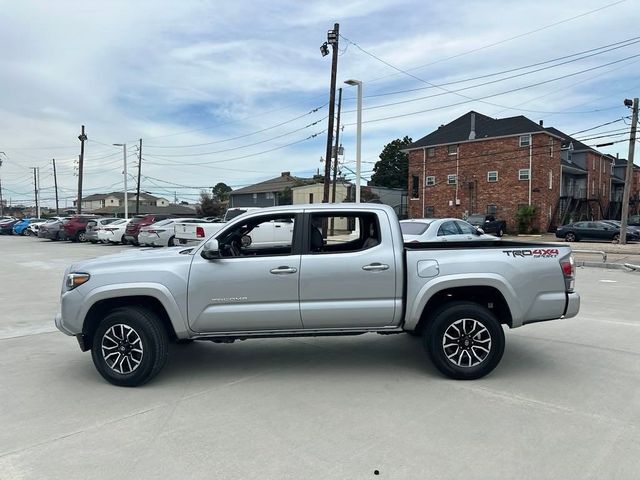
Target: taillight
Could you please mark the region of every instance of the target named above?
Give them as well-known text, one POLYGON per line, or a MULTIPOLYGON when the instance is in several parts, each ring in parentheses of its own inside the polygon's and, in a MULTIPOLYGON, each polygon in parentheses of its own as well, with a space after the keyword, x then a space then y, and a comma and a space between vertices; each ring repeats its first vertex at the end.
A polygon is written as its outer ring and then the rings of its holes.
POLYGON ((197 226, 196 229, 196 237, 199 238, 204 238, 205 236, 204 228, 200 226, 197 226))
POLYGON ((571 254, 560 261, 560 264, 565 280, 566 291, 570 293, 574 291, 575 279, 575 263, 571 254))

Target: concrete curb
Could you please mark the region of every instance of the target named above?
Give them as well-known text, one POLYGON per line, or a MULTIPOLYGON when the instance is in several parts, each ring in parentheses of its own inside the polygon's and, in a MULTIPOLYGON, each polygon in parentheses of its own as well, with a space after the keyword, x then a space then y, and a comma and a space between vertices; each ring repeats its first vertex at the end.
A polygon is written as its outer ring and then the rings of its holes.
POLYGON ((590 267, 610 269, 614 269, 628 271, 632 270, 635 271, 635 269, 625 264, 610 263, 602 262, 580 261, 575 262, 576 267, 590 267))

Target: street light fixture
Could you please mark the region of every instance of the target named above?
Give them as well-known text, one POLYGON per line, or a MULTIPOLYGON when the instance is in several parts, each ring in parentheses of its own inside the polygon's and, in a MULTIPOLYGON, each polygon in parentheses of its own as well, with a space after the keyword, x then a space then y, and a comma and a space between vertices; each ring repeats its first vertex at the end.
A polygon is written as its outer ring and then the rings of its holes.
POLYGON ((362 81, 351 79, 344 82, 346 84, 352 86, 357 86, 357 117, 356 162, 356 203, 360 203, 361 163, 361 141, 362 119, 362 94, 363 86, 362 81))
POLYGON ((126 143, 122 144, 112 144, 115 146, 122 146, 123 148, 124 172, 123 170, 124 178, 124 203, 125 209, 124 213, 125 219, 128 219, 128 204, 127 181, 127 155, 126 150, 127 144, 126 143))

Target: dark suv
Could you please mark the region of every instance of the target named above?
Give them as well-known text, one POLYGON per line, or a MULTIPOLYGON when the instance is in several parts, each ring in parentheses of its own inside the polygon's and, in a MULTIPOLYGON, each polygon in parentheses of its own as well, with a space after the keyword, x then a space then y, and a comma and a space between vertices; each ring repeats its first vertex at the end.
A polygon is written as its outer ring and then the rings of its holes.
POLYGON ((97 218, 95 215, 77 215, 72 217, 67 221, 63 225, 66 238, 74 242, 82 242, 86 241, 86 228, 88 222, 97 218))
POLYGON ((133 217, 127 226, 123 238, 123 242, 130 243, 134 245, 138 245, 138 235, 141 228, 171 217, 171 215, 147 214, 149 215, 138 215, 133 217))

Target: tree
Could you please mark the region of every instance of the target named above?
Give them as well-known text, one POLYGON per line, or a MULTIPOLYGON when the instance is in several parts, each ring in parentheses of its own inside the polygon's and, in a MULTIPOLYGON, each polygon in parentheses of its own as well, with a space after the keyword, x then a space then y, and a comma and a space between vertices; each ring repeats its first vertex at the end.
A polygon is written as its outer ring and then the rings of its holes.
POLYGON ((228 200, 229 194, 232 190, 232 188, 222 182, 218 182, 212 189, 212 196, 215 201, 219 203, 225 202, 228 200))
POLYGON ((223 214, 225 210, 224 204, 215 201, 211 194, 205 191, 201 191, 200 196, 200 203, 197 208, 197 212, 199 216, 219 216, 223 214))
POLYGON ((408 155, 400 150, 406 147, 413 142, 410 137, 406 136, 402 139, 396 139, 386 145, 379 156, 380 160, 374 166, 374 173, 371 178, 372 185, 390 188, 401 188, 406 189, 408 185, 408 155))

